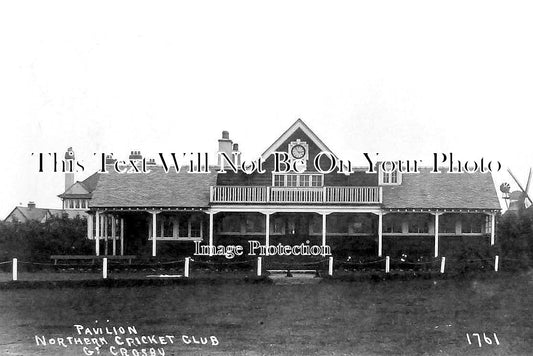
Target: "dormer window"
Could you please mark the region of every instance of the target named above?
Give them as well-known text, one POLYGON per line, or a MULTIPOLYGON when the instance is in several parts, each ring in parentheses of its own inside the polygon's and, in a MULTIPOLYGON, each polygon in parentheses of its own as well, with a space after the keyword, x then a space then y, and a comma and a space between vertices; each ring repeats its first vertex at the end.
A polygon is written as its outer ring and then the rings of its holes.
POLYGON ((392 171, 394 172, 383 172, 383 184, 397 184, 398 182, 398 172, 396 171, 392 171))
POLYGON ((396 167, 387 166, 383 167, 379 166, 379 184, 382 185, 397 185, 401 184, 401 174, 396 167))

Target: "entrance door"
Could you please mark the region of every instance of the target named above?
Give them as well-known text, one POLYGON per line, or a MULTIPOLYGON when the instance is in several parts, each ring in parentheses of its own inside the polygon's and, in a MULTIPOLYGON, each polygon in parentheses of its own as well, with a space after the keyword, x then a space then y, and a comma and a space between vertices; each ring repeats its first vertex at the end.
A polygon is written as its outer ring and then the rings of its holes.
MULTIPOLYGON (((281 213, 277 218, 280 218, 284 226, 284 232, 280 234, 270 234, 270 245, 276 245, 293 246, 302 244, 307 245, 316 245, 321 238, 310 234, 310 226, 312 219, 312 214, 300 213, 281 213)), ((284 255, 282 256, 277 255, 273 256, 268 256, 266 260, 268 269, 316 269, 317 266, 306 263, 314 262, 323 258, 320 256, 304 256, 284 255)))
POLYGON ((151 257, 151 248, 148 244, 149 224, 146 214, 138 213, 130 213, 124 215, 124 230, 125 254, 136 255, 139 257, 151 257))

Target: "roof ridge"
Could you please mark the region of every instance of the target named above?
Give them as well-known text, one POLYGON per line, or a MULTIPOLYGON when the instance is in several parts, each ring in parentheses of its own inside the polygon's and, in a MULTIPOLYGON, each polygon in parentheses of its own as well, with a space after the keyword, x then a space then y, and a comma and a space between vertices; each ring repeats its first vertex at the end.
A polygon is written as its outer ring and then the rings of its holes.
POLYGON ((85 182, 94 176, 100 173, 99 171, 95 171, 95 172, 86 178, 80 183, 85 184, 85 182))
POLYGON ((295 122, 278 137, 261 155, 262 158, 265 159, 273 152, 274 148, 280 145, 284 141, 289 138, 291 134, 292 134, 299 128, 312 140, 313 140, 316 145, 323 150, 331 153, 336 156, 331 150, 301 118, 298 118, 295 122))

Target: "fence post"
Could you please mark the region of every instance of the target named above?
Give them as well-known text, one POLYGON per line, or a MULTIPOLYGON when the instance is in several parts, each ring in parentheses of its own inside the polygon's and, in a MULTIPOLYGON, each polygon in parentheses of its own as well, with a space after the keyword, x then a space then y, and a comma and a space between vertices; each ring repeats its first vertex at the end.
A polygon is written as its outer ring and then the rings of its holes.
POLYGON ((499 257, 497 254, 495 257, 495 263, 494 268, 495 272, 498 272, 499 266, 499 257))
POLYGON ((385 263, 386 261, 385 268, 385 272, 388 273, 390 272, 390 258, 391 257, 387 256, 386 257, 385 263))
POLYGON ((333 274, 333 257, 331 256, 329 257, 329 261, 328 272, 329 276, 332 276, 333 274))
POLYGON ((107 272, 108 264, 107 257, 104 257, 103 260, 103 279, 107 279, 108 275, 108 270, 107 272))
POLYGON ((442 257, 441 262, 440 273, 443 274, 445 269, 445 257, 442 257))
POLYGON ((257 262, 257 276, 261 276, 262 272, 262 257, 258 257, 257 262))
POLYGON ((12 271, 13 277, 12 275, 13 281, 17 281, 18 279, 18 262, 17 258, 13 258, 12 267, 12 271))
POLYGON ((184 274, 184 275, 187 279, 189 276, 190 261, 190 257, 185 257, 184 274))

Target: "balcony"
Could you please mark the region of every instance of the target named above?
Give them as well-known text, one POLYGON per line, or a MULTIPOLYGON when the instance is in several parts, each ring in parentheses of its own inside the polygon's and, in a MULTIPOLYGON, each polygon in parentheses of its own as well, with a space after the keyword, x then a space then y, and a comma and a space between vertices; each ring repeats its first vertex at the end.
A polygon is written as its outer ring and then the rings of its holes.
POLYGON ((337 204, 378 204, 382 202, 382 194, 381 187, 335 187, 331 186, 319 187, 281 187, 259 186, 210 186, 210 203, 251 203, 255 204, 274 203, 287 203, 310 204, 322 203, 337 204))

